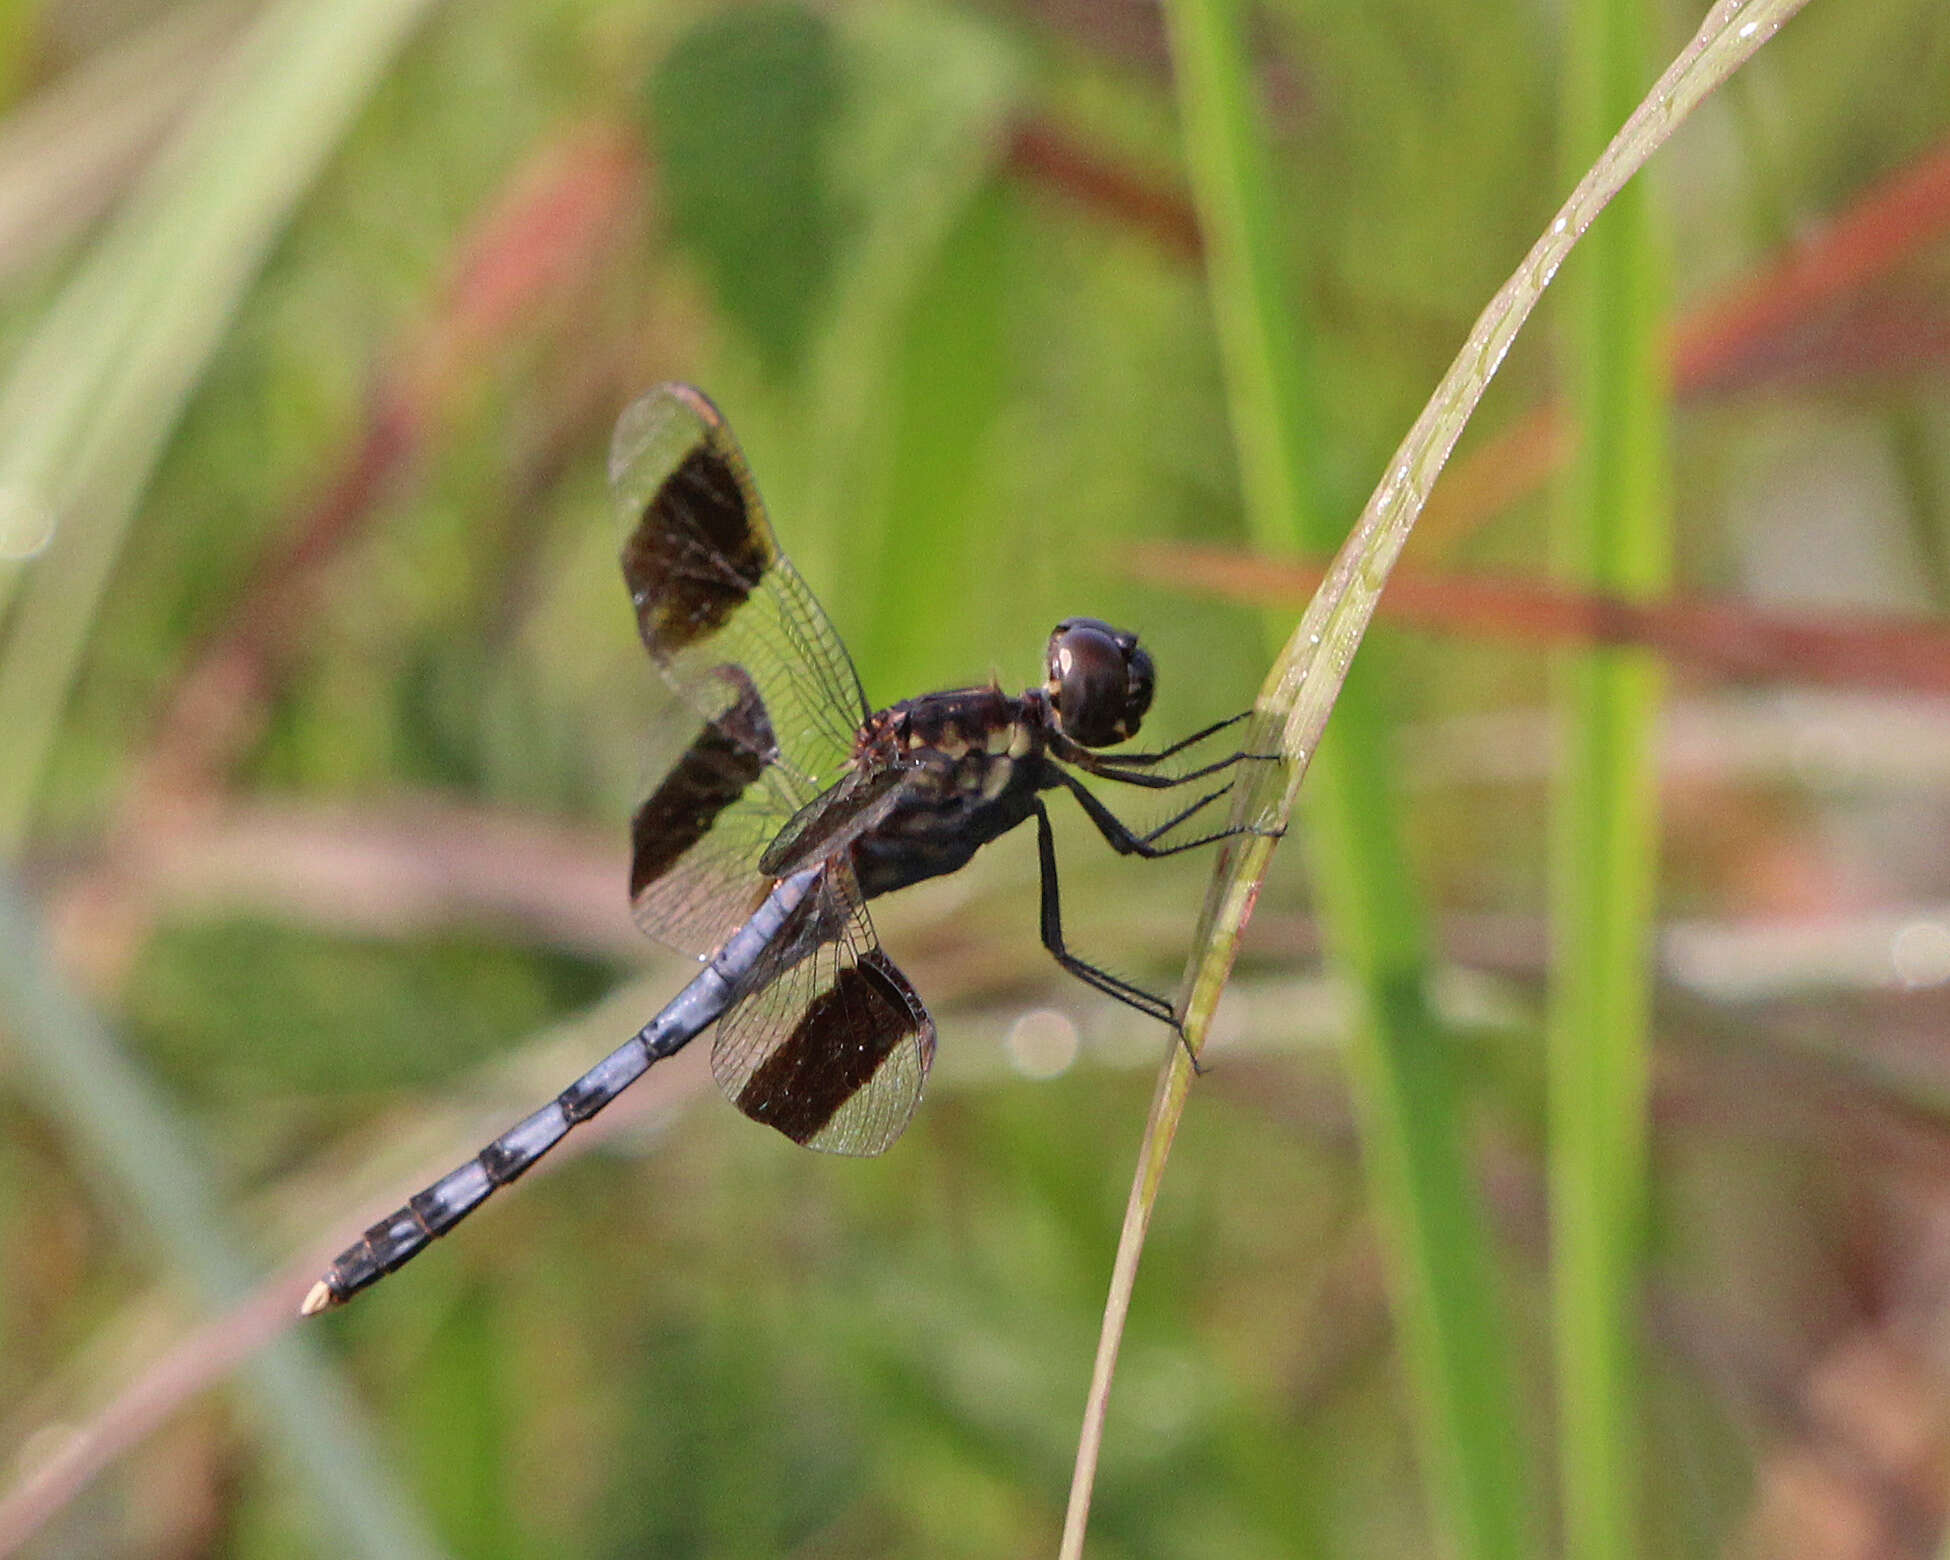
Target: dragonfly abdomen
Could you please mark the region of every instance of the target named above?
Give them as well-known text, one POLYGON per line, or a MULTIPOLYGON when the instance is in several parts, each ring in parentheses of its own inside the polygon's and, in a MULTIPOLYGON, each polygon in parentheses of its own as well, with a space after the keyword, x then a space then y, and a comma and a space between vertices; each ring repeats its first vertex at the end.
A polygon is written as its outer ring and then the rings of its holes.
POLYGON ((307 1315, 338 1305, 394 1270, 461 1221, 500 1187, 516 1180, 558 1144, 572 1127, 591 1118, 639 1079, 653 1063, 675 1053, 717 1019, 735 998, 742 980, 819 878, 817 867, 784 879, 696 977, 648 1024, 536 1112, 482 1148, 474 1158, 427 1187, 345 1250, 308 1294, 301 1309, 307 1315))

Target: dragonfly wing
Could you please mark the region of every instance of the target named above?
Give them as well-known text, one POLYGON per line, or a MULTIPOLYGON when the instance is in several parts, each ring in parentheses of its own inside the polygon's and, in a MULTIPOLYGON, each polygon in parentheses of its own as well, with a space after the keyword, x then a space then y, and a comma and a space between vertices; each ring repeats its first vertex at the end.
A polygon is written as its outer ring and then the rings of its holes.
POLYGON ((712 1056, 713 1071, 723 1091, 739 1109, 797 1142, 820 1151, 863 1156, 881 1153, 900 1135, 920 1099, 934 1051, 933 1020, 907 980, 880 948, 850 870, 836 859, 742 983, 744 994, 720 1021, 712 1056))
POLYGON ((856 731, 869 712, 856 672, 832 624, 778 545, 742 452, 713 402, 691 386, 668 383, 650 391, 622 413, 612 444, 609 469, 613 499, 626 531, 620 557, 643 642, 660 671, 707 722, 717 723, 730 705, 748 717, 725 730, 725 737, 781 771, 787 817, 832 783, 849 756, 856 731), (737 668, 743 684, 727 690, 725 669, 737 668))
POLYGON ((728 741, 717 723, 707 723, 634 817, 631 888, 633 912, 646 933, 702 958, 717 948, 761 903, 775 881, 828 855, 838 857, 857 836, 876 825, 897 805, 910 772, 893 768, 867 773, 849 769, 839 782, 782 821, 776 806, 752 788, 757 763, 748 750, 728 741))
POLYGON ((786 775, 762 757, 770 741, 769 718, 754 682, 742 668, 729 664, 718 669, 721 708, 701 725, 675 758, 657 767, 664 777, 633 815, 630 890, 633 914, 644 931, 673 947, 701 958, 708 955, 755 910, 774 880, 757 865, 782 827, 795 814, 786 775))
POLYGON ((758 864, 782 829, 843 778, 866 706, 856 673, 828 619, 779 548, 739 447, 713 403, 690 386, 671 384, 651 390, 622 414, 612 443, 609 480, 626 531, 620 559, 645 647, 665 678, 702 718, 632 821, 631 897, 634 915, 646 932, 687 953, 706 956, 753 910, 773 880, 758 864))

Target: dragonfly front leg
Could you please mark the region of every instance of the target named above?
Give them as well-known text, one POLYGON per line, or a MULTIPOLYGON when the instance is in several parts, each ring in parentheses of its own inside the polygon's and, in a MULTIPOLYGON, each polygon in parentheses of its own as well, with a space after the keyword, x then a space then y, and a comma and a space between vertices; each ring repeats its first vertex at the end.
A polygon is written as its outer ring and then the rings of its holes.
MULTIPOLYGON (((1250 717, 1254 712, 1248 709, 1202 728, 1162 749, 1148 752, 1119 752, 1108 760, 1116 765, 1147 766, 1167 760, 1250 717)), ((1244 755, 1235 754, 1229 763, 1244 755)))
POLYGON ((1170 789, 1225 772, 1245 762, 1278 762, 1281 755, 1241 750, 1182 772, 1163 774, 1153 772, 1148 766, 1175 755, 1181 748, 1233 723, 1229 720, 1158 753, 1103 755, 1065 739, 1051 743, 1051 757, 1092 775, 1119 783, 1150 789, 1170 789))

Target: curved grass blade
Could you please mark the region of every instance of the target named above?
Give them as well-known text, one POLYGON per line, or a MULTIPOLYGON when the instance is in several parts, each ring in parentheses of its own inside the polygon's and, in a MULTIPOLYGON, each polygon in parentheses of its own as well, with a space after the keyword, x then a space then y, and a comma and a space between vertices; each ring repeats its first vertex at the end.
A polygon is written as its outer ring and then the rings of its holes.
MULTIPOLYGON (((254 1281, 248 1265, 231 1244, 217 1197, 159 1096, 131 1064, 102 1022, 58 979, 34 912, 11 878, 0 873, 0 1004, 40 1101, 102 1185, 141 1216, 173 1264, 179 1264, 214 1308, 231 1305, 251 1293, 254 1281)), ((386 1560, 437 1556, 440 1547, 387 1473, 385 1461, 350 1394, 309 1343, 283 1336, 246 1364, 245 1369, 280 1451, 309 1482, 330 1548, 386 1560)))
POLYGON ((0 852, 16 846, 29 821, 35 790, 102 596, 144 488, 175 423, 275 238, 356 111, 428 6, 428 0, 276 0, 213 71, 207 91, 111 226, 76 269, 0 380, 0 615, 13 607, 0 685, 0 852))
MULTIPOLYGON (((1556 270, 1604 206, 1699 104, 1799 11, 1807 0, 1721 0, 1566 200, 1553 221, 1477 319, 1461 351, 1411 428, 1260 691, 1253 748, 1282 751, 1287 767, 1263 766, 1243 784, 1235 802, 1235 819, 1284 825, 1381 590, 1469 416, 1556 270)), ((1079 1447, 1061 1553, 1068 1560, 1080 1558, 1112 1377, 1142 1244, 1191 1076, 1189 1056, 1202 1047, 1269 860, 1274 838, 1261 836, 1231 841, 1223 848, 1204 907, 1182 1007, 1188 1047, 1172 1046, 1156 1090, 1113 1272, 1079 1447)))
MULTIPOLYGON (((1397 817, 1385 709, 1369 667, 1341 690, 1334 737, 1316 766, 1304 807, 1320 913, 1352 991, 1346 1079, 1358 1114, 1377 1230, 1392 1276, 1392 1307, 1401 1332, 1433 1522, 1463 1560, 1524 1554, 1540 1502, 1522 1440, 1507 1433, 1516 1405, 1510 1345, 1498 1304, 1493 1246, 1463 1149, 1456 1054, 1426 1000, 1430 960, 1424 916, 1397 817)), ((1210 242, 1208 271, 1250 530, 1263 550, 1326 553, 1342 539, 1333 496, 1321 472, 1310 341, 1297 289, 1287 284, 1269 151, 1257 122, 1243 8, 1228 0, 1182 0, 1170 13, 1194 184, 1210 242)), ((1288 626, 1268 617, 1269 650, 1288 626)))

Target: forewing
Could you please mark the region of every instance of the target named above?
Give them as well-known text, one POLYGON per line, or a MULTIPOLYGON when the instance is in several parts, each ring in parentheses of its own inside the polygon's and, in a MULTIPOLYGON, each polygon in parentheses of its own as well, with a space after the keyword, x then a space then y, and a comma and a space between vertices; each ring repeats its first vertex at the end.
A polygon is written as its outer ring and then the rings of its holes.
POLYGON ((622 413, 613 439, 609 467, 613 497, 626 530, 620 558, 645 647, 668 680, 707 722, 717 722, 729 703, 721 669, 740 666, 756 693, 763 721, 747 721, 728 735, 778 771, 763 778, 784 819, 836 780, 867 709, 856 673, 837 635, 804 582, 781 552, 740 449, 713 402, 691 386, 668 383, 650 391, 622 413))
POLYGON ((878 1155, 900 1135, 919 1101, 934 1052, 933 1021, 904 976, 881 949, 848 868, 835 861, 815 891, 809 893, 743 984, 744 994, 720 1021, 712 1055, 713 1071, 726 1096, 746 1114, 809 1148, 848 1155, 878 1155))

